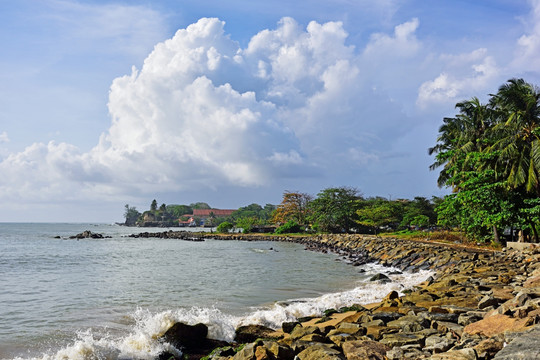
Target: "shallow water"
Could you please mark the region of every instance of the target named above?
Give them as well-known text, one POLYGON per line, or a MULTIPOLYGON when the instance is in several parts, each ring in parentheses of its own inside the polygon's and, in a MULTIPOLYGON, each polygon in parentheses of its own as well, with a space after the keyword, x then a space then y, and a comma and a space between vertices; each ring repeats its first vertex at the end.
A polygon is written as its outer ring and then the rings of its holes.
POLYGON ((151 230, 156 232, 166 230, 129 228, 114 225, 68 224, 0 224, 0 359, 25 358, 59 359, 124 358, 152 358, 168 347, 155 339, 177 320, 192 323, 203 322, 210 326, 210 337, 232 340, 235 326, 246 323, 259 323, 276 326, 297 316, 310 315, 328 308, 375 301, 394 289, 398 290, 423 280, 428 273, 392 276, 396 282, 383 285, 365 282, 367 276, 376 271, 391 272, 376 266, 368 266, 365 275, 359 269, 339 261, 337 256, 306 251, 300 245, 288 243, 207 240, 203 242, 192 242, 173 239, 129 238, 127 234, 151 230), (101 233, 113 238, 71 240, 65 238, 86 230, 101 233))

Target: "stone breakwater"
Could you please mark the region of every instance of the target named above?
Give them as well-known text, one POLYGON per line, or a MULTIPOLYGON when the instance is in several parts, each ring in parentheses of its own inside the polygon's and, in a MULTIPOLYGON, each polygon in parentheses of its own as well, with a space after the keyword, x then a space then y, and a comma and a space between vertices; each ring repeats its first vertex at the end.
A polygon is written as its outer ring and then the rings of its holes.
MULTIPOLYGON (((211 353, 208 347, 203 350, 185 345, 179 336, 176 343, 189 358, 197 359, 206 354, 206 359, 233 360, 294 359, 303 360, 326 359, 481 359, 540 359, 540 249, 527 249, 523 251, 493 251, 436 243, 355 235, 324 235, 297 237, 232 234, 225 235, 167 232, 145 235, 200 241, 204 239, 286 241, 300 243, 310 250, 339 253, 352 264, 362 264, 375 261, 381 264, 413 272, 419 269, 431 269, 436 273, 432 278, 400 294, 392 292, 375 304, 358 304, 350 308, 330 309, 322 316, 300 319, 296 322, 283 324, 282 329, 270 329, 259 326, 250 326, 237 329, 236 343, 223 344, 211 353)), ((191 343, 202 344, 208 340, 203 337, 198 340, 190 339, 191 343)), ((170 341, 171 334, 165 336, 170 341)))

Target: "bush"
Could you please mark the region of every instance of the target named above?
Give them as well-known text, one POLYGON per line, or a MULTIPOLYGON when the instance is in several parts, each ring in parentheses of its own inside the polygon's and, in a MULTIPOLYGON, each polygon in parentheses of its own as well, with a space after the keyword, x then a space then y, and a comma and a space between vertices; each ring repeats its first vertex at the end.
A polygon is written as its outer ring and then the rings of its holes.
POLYGON ((289 220, 288 222, 282 225, 275 230, 276 235, 277 234, 294 233, 296 233, 301 232, 301 228, 299 224, 293 220, 289 220))
POLYGON ((232 223, 225 221, 220 224, 219 224, 217 228, 217 232, 222 233, 228 233, 234 226, 232 223))

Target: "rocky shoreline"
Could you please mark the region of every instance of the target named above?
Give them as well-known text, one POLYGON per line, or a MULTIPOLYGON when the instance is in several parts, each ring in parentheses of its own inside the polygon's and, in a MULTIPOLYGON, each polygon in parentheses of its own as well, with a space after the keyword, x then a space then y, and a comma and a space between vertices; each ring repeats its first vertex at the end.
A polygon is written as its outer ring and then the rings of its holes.
MULTIPOLYGON (((185 344, 181 338, 194 333, 188 326, 181 336, 175 336, 167 332, 164 338, 182 348, 188 359, 242 360, 285 359, 311 360, 316 359, 500 359, 540 359, 540 249, 526 249, 522 251, 494 251, 436 243, 355 235, 321 235, 298 237, 233 234, 199 234, 169 231, 161 233, 142 233, 136 237, 155 237, 202 241, 209 238, 224 240, 241 240, 288 241, 302 244, 309 250, 339 253, 354 265, 376 262, 406 271, 433 270, 436 274, 427 281, 401 294, 392 291, 381 302, 374 304, 358 304, 348 309, 330 309, 321 317, 301 319, 293 323, 284 323, 282 329, 269 329, 258 325, 238 329, 235 343, 227 344, 206 339, 206 333, 200 330, 204 325, 198 323, 200 337, 185 344)), ((175 354, 162 354, 161 358, 171 359, 175 354)))

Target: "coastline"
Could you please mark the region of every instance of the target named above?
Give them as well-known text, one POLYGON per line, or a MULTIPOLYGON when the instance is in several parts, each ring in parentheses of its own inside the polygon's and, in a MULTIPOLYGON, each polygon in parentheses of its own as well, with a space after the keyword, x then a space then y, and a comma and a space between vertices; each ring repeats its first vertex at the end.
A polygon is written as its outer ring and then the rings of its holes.
MULTIPOLYGON (((239 352, 216 351, 208 359, 289 359, 292 354, 301 360, 316 359, 350 359, 359 354, 371 354, 373 359, 540 359, 538 340, 540 316, 540 249, 494 251, 430 242, 357 235, 270 236, 258 234, 199 234, 169 231, 160 233, 141 233, 136 237, 161 237, 200 241, 206 239, 256 241, 284 241, 300 243, 308 250, 338 253, 354 266, 373 262, 411 272, 422 270, 436 271, 434 276, 405 294, 389 293, 381 302, 374 304, 360 304, 355 308, 342 314, 335 308, 336 313, 324 318, 300 319, 295 328, 272 329, 278 332, 255 332, 254 342, 236 341, 248 344, 239 352)), ((184 347, 189 357, 195 359, 203 356, 184 347)), ((242 338, 237 332, 237 340, 242 338)))

